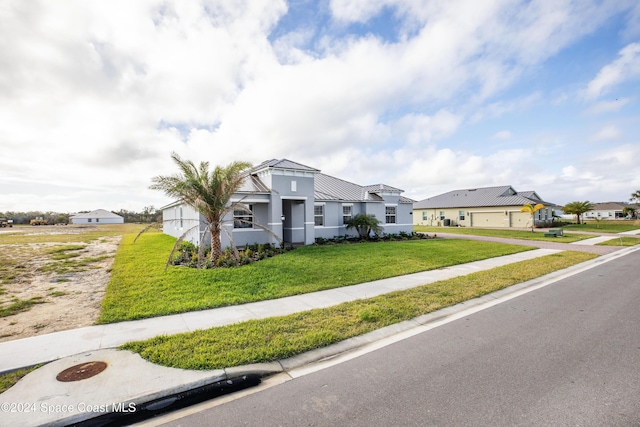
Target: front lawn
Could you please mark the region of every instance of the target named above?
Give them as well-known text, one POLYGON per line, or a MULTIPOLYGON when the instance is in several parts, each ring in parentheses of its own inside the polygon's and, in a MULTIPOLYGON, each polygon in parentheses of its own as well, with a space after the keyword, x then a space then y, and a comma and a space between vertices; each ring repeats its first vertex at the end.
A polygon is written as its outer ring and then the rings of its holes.
POLYGON ((592 238, 592 235, 572 234, 558 237, 545 237, 543 232, 537 231, 532 233, 530 230, 498 229, 487 229, 471 227, 434 227, 415 225, 414 232, 424 232, 430 234, 447 233, 494 237, 542 241, 548 241, 562 243, 570 243, 581 240, 592 238))
POLYGON ((581 224, 575 224, 567 225, 563 227, 566 231, 578 232, 582 231, 587 232, 614 233, 617 233, 640 229, 640 224, 636 224, 632 221, 612 221, 604 220, 599 222, 591 221, 581 224))
POLYGON ((544 275, 596 257, 593 253, 563 252, 450 279, 403 291, 399 291, 372 298, 344 303, 330 308, 317 309, 280 317, 249 321, 231 325, 169 336, 159 336, 148 340, 129 343, 120 348, 136 352, 151 362, 166 366, 185 369, 218 369, 255 363, 279 360, 407 320, 544 275))
POLYGON ((604 242, 597 243, 597 245, 608 246, 634 246, 640 244, 640 237, 635 237, 622 236, 615 238, 613 238, 604 242))
POLYGON ((98 323, 109 323, 272 299, 334 288, 511 254, 532 249, 528 247, 487 242, 447 239, 346 244, 329 246, 307 246, 257 263, 235 268, 200 270, 183 267, 170 267, 165 270, 165 263, 175 238, 159 233, 145 233, 133 244, 134 235, 124 235, 112 266, 112 276, 104 298, 98 323))

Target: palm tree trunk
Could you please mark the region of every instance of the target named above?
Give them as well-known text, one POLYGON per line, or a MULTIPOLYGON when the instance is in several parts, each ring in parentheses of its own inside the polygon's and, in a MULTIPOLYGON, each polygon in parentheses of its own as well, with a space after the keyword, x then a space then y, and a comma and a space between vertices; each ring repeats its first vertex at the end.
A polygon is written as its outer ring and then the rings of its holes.
POLYGON ((222 253, 221 242, 221 234, 220 225, 216 223, 217 224, 212 224, 210 228, 211 232, 211 254, 210 258, 212 263, 215 263, 219 259, 222 253))

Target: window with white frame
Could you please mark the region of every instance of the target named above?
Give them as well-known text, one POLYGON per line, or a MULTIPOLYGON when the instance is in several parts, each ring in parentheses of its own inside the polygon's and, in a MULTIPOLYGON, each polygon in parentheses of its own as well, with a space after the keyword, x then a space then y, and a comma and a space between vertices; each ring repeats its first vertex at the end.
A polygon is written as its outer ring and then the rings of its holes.
POLYGON ((461 210, 459 212, 459 219, 460 221, 464 221, 465 219, 465 211, 461 210))
POLYGON ((445 218, 445 211, 440 211, 439 214, 441 220, 444 220, 445 218))
POLYGON ((352 205, 342 205, 343 217, 343 224, 346 224, 351 220, 352 216, 352 205))
POLYGON ((395 224, 396 222, 396 211, 397 207, 395 206, 386 206, 385 209, 385 223, 388 224, 395 224))
POLYGON ((423 211, 422 214, 422 218, 423 222, 424 220, 428 220, 428 213, 425 211, 423 211))
POLYGON ((314 225, 317 226, 324 226, 324 205, 314 205, 314 225))
POLYGON ((244 209, 234 209, 234 229, 253 228, 253 205, 247 204, 248 210, 244 209))

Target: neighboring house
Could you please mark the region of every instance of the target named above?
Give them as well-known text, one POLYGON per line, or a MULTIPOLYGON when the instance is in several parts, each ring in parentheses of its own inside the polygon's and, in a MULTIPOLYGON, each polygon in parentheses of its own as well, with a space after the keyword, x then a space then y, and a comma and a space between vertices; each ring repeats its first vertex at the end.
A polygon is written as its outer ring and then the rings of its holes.
MULTIPOLYGON (((346 230, 345 222, 358 213, 373 214, 378 218, 385 233, 413 232, 412 216, 413 200, 401 196, 402 190, 382 184, 367 186, 362 186, 323 174, 319 170, 285 159, 273 159, 265 162, 251 169, 239 191, 232 197, 232 201, 239 201, 247 205, 252 213, 237 211, 225 218, 221 235, 222 247, 230 246, 229 237, 231 236, 236 247, 259 243, 279 243, 273 235, 256 226, 239 220, 244 219, 265 227, 285 243, 311 244, 319 237, 328 238, 347 235, 357 235, 355 230, 346 230)), ((180 200, 162 207, 164 233, 177 237, 185 235, 185 239, 197 245, 203 236, 206 243, 210 243, 204 218, 192 207, 180 200)))
POLYGON ((124 219, 122 216, 118 215, 103 209, 99 209, 88 213, 74 214, 70 215, 69 219, 71 224, 120 224, 124 223, 124 219))
POLYGON ((586 212, 583 216, 584 219, 621 219, 626 217, 622 212, 625 207, 632 206, 627 203, 623 202, 607 202, 605 203, 593 203, 593 210, 586 212))
POLYGON ((415 225, 481 227, 496 227, 500 228, 531 227, 531 214, 520 212, 525 203, 535 205, 539 203, 545 204, 545 209, 538 210, 534 216, 535 225, 545 225, 551 222, 553 218, 553 208, 555 204, 543 201, 535 191, 517 192, 511 185, 504 186, 456 190, 426 199, 420 201, 414 204, 413 220, 415 225))

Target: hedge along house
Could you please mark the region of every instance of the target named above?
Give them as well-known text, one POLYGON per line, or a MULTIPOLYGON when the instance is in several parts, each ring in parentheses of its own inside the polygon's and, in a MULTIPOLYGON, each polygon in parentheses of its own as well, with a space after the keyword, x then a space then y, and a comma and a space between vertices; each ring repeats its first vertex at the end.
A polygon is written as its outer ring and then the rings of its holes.
POLYGON ((70 215, 69 219, 70 223, 75 224, 92 224, 96 225, 105 224, 120 224, 124 223, 124 218, 121 216, 106 210, 102 209, 98 209, 88 213, 83 213, 70 215))
POLYGON ((518 192, 511 186, 492 187, 457 190, 422 200, 414 204, 413 220, 415 225, 509 228, 523 228, 531 226, 531 214, 520 211, 525 204, 535 205, 541 203, 546 207, 534 213, 534 225, 549 225, 553 218, 553 208, 555 204, 543 201, 535 191, 518 192))
MULTIPOLYGON (((233 196, 231 201, 244 203, 251 212, 235 211, 224 218, 221 235, 222 248, 230 246, 229 235, 233 240, 234 244, 241 247, 249 244, 266 243, 279 244, 280 240, 287 244, 312 244, 318 237, 327 238, 357 234, 356 230, 347 230, 345 223, 353 216, 360 213, 375 215, 386 234, 413 232, 412 209, 414 201, 401 195, 402 190, 383 184, 362 186, 323 174, 319 170, 285 159, 274 159, 262 163, 249 171, 239 191, 233 196), (268 229, 270 233, 251 223, 257 224, 268 229)), ((161 208, 163 215, 163 232, 177 238, 184 235, 184 239, 197 245, 201 241, 210 244, 204 218, 192 207, 181 201, 177 201, 161 208)))

